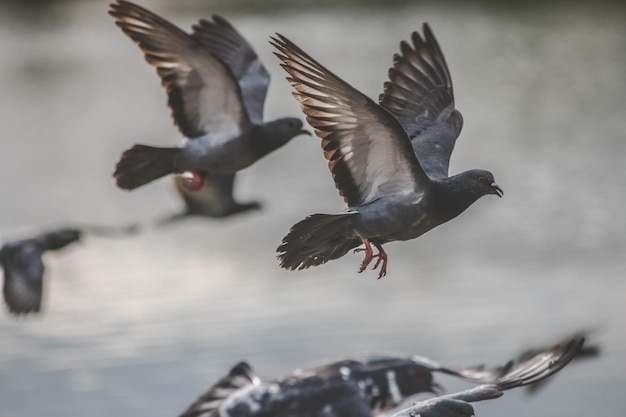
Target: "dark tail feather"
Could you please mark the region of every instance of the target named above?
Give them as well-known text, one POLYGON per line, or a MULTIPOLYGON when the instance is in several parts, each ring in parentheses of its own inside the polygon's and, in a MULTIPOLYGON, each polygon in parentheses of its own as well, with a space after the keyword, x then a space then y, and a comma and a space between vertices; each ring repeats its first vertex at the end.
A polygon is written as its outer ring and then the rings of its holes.
POLYGON ((283 239, 277 251, 281 267, 290 270, 299 270, 322 264, 331 260, 340 258, 350 250, 361 244, 361 239, 355 236, 353 226, 353 214, 328 215, 324 214, 314 214, 292 226, 289 232, 283 239))
POLYGON ((180 148, 162 148, 143 145, 136 145, 124 152, 116 166, 114 177, 118 186, 123 189, 131 190, 169 174, 176 172, 180 172, 174 165, 175 158, 180 152, 180 148))

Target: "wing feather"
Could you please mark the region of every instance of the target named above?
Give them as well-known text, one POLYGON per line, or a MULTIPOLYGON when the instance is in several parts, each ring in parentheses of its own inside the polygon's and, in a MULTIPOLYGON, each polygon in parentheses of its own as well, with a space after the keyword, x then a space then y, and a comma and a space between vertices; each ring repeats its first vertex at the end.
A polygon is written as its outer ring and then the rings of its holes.
POLYGON ((413 46, 405 41, 401 42, 400 53, 394 56, 394 65, 389 71, 390 80, 384 84, 384 91, 379 98, 380 105, 393 114, 402 125, 410 137, 414 151, 422 167, 431 178, 444 178, 448 176, 449 163, 456 139, 461 131, 463 119, 460 112, 455 109, 452 82, 444 56, 428 24, 424 23, 423 28, 424 34, 423 38, 418 32, 413 32, 411 38, 413 46))
POLYGON ((253 123, 260 125, 263 121, 263 114, 264 104, 270 80, 270 76, 255 52, 251 46, 229 22, 220 16, 214 15, 211 21, 204 19, 192 27, 193 31, 192 37, 205 47, 219 60, 228 67, 238 82, 248 116, 253 123))
POLYGON ((168 103, 175 123, 183 135, 190 139, 215 131, 239 132, 241 125, 249 121, 242 102, 239 86, 227 67, 216 58, 194 38, 166 20, 139 6, 123 0, 111 4, 109 14, 116 19, 116 25, 140 47, 148 63, 156 68, 168 95, 168 103))
POLYGON ((438 403, 449 400, 458 400, 468 402, 476 402, 500 397, 507 390, 535 383, 555 374, 568 364, 580 351, 584 343, 584 338, 577 335, 570 340, 556 345, 544 351, 536 353, 533 357, 515 365, 504 374, 491 383, 482 385, 469 389, 415 403, 410 407, 396 413, 391 417, 408 417, 425 413, 438 403))
POLYGON ((308 121, 322 141, 322 148, 337 188, 349 207, 361 206, 388 194, 417 192, 421 193, 428 180, 412 150, 407 134, 399 123, 391 114, 331 72, 282 35, 277 35, 271 42, 279 51, 276 55, 282 62, 282 66, 289 75, 287 79, 296 90, 292 93, 300 103, 308 121))

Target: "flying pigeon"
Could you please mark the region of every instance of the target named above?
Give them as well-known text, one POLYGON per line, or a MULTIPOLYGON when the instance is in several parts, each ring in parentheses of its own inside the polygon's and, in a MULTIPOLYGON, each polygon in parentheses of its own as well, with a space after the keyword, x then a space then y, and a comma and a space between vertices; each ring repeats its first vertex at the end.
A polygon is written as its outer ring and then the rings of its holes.
POLYGON ((42 258, 45 251, 58 250, 81 238, 81 231, 74 229, 61 229, 32 238, 8 242, 0 248, 0 263, 4 271, 4 278, 3 293, 5 302, 10 312, 16 315, 32 313, 39 313, 42 300, 44 266, 42 258))
POLYGON ((494 383, 481 385, 470 389, 455 393, 433 398, 413 404, 411 407, 393 414, 392 417, 468 417, 474 415, 473 407, 468 403, 497 398, 503 395, 505 390, 536 383, 556 373, 569 363, 572 359, 578 355, 584 343, 584 337, 577 336, 568 341, 543 351, 539 351, 533 356, 514 366, 504 375, 497 379, 494 383))
POLYGON ((415 31, 412 35, 413 47, 406 42, 401 42, 401 54, 397 54, 378 104, 361 93, 320 64, 287 38, 279 34, 271 40, 282 66, 289 75, 288 80, 294 88, 294 94, 314 131, 322 140, 322 148, 337 189, 347 204, 347 212, 340 214, 313 214, 292 226, 277 250, 280 265, 289 270, 303 269, 342 257, 350 250, 356 248, 355 252, 366 252, 359 272, 363 272, 375 258, 374 270, 381 264, 379 279, 387 273, 387 255, 381 246, 387 242, 413 239, 456 217, 482 196, 490 194, 504 195, 490 171, 474 169, 448 177, 449 159, 462 126, 462 115, 455 109, 450 75, 442 52, 429 26, 424 24, 424 36, 415 31), (378 251, 375 255, 372 244, 378 251))
POLYGON ((256 201, 241 203, 234 199, 233 190, 236 173, 209 176, 201 189, 197 191, 190 191, 186 185, 186 179, 181 175, 173 175, 174 183, 178 193, 185 203, 185 207, 183 211, 168 217, 158 223, 162 224, 166 224, 192 216, 197 216, 215 218, 222 218, 252 210, 257 210, 261 208, 261 204, 256 201))
POLYGON ((582 338, 577 338, 563 345, 556 346, 541 352, 521 363, 514 365, 510 362, 503 367, 487 370, 481 367, 468 368, 457 371, 443 367, 428 358, 369 357, 362 360, 342 360, 306 370, 299 370, 280 379, 262 381, 245 362, 236 365, 227 376, 222 379, 188 408, 180 417, 287 417, 296 415, 303 417, 371 417, 395 408, 404 400, 420 392, 436 392, 438 386, 433 381, 432 372, 443 372, 482 385, 459 393, 438 397, 419 403, 394 415, 398 417, 461 417, 473 415, 473 409, 469 402, 498 397, 505 390, 535 382, 556 372, 566 365, 582 346, 582 338))
POLYGON ((192 177, 187 185, 189 189, 198 190, 203 187, 207 175, 230 174, 247 167, 272 151, 284 145, 295 136, 304 133, 309 135, 298 118, 285 118, 263 123, 263 107, 269 83, 269 75, 248 42, 223 18, 215 16, 210 20, 201 20, 192 27, 192 33, 188 34, 166 20, 143 8, 130 2, 121 0, 111 4, 109 14, 116 19, 116 25, 140 47, 148 63, 156 68, 168 96, 168 103, 175 123, 187 140, 182 147, 161 148, 138 144, 124 152, 116 166, 114 177, 118 186, 123 189, 131 190, 169 174, 191 172, 192 177))
POLYGON ((310 376, 317 376, 328 380, 339 379, 350 382, 356 385, 361 396, 366 402, 372 413, 377 414, 384 412, 396 407, 410 397, 419 393, 439 393, 443 388, 434 381, 434 373, 441 373, 474 383, 485 383, 495 381, 507 372, 512 367, 512 362, 492 369, 487 369, 483 366, 479 366, 456 369, 446 367, 431 359, 420 356, 407 357, 383 355, 371 355, 360 359, 348 359, 332 362, 306 370, 298 370, 293 373, 299 377, 310 376))
POLYGON ((272 415, 283 413, 282 407, 288 410, 310 407, 307 412, 314 416, 327 405, 332 404, 336 408, 335 400, 339 400, 342 395, 358 396, 359 401, 365 405, 369 413, 378 414, 392 409, 408 398, 416 394, 426 392, 437 393, 441 388, 433 379, 433 373, 439 372, 475 383, 494 382, 510 369, 511 363, 492 369, 481 367, 470 367, 457 370, 445 367, 430 359, 422 357, 368 356, 361 359, 346 359, 332 362, 308 369, 296 371, 282 378, 271 381, 262 381, 245 362, 239 363, 222 379, 188 408, 180 417, 239 416, 244 404, 252 410, 258 410, 251 414, 260 415, 266 411, 272 415))

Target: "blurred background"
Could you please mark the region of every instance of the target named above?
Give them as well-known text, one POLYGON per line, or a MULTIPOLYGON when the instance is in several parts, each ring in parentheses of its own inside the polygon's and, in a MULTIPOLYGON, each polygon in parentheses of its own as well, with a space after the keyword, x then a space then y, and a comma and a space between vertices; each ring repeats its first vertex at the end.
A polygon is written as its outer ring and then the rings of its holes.
MULTIPOLYGON (((389 276, 377 281, 375 272, 356 273, 363 256, 351 254, 320 267, 295 273, 279 269, 274 250, 291 225, 313 212, 337 212, 345 208, 332 182, 317 139, 303 136, 239 174, 236 195, 242 200, 261 199, 264 209, 225 220, 191 219, 169 227, 151 229, 127 239, 86 238, 79 244, 46 256, 46 294, 43 315, 21 319, 0 313, 0 413, 1 417, 87 415, 176 416, 239 360, 247 359, 267 379, 336 358, 372 351, 426 355, 450 366, 503 363, 523 348, 548 344, 581 328, 598 328, 592 338, 603 347, 600 358, 567 367, 534 397, 514 390, 498 400, 475 404, 477 416, 570 417, 574 415, 621 415, 626 384, 626 256, 626 54, 625 7, 615 2, 521 2, 503 8, 498 2, 387 2, 187 1, 144 0, 139 3, 187 30, 198 19, 216 13, 226 17, 253 44, 272 76, 265 117, 302 116, 267 39, 279 31, 371 98, 377 98, 400 41, 428 20, 443 48, 453 77, 457 107, 466 121, 451 162, 451 173, 475 167, 490 169, 505 192, 504 199, 484 197, 458 218, 413 241, 388 244, 389 276)), ((138 142, 165 146, 179 142, 156 71, 146 64, 138 48, 113 24, 106 1, 3 1, 0 6, 0 236, 4 241, 67 224, 90 223, 117 225, 156 219, 183 208, 168 178, 130 193, 117 190, 110 175, 121 151, 138 142)), ((450 391, 466 385, 438 378, 450 391)))

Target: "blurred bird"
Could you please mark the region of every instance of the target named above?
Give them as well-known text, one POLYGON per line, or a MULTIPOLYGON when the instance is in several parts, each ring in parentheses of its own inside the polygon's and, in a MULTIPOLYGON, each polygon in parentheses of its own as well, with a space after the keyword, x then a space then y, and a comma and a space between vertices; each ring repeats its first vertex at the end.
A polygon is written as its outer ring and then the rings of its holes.
POLYGON ((234 199, 233 191, 235 178, 235 173, 230 174, 214 175, 208 177, 206 182, 200 190, 191 192, 185 184, 186 179, 179 175, 173 175, 174 183, 177 191, 185 203, 185 207, 183 211, 167 217, 158 224, 166 224, 193 216, 197 216, 215 218, 222 218, 252 210, 257 210, 261 208, 261 204, 256 201, 241 203, 234 199))
POLYGON ((465 368, 460 370, 446 368, 427 358, 369 357, 362 360, 341 360, 306 370, 298 370, 285 377, 274 380, 262 381, 246 362, 239 363, 222 379, 188 408, 180 417, 253 417, 258 416, 287 417, 369 417, 391 410, 408 398, 420 392, 436 392, 439 387, 433 380, 432 372, 440 372, 483 385, 459 393, 438 397, 419 403, 394 415, 400 417, 460 417, 473 415, 473 409, 469 402, 499 397, 506 390, 538 381, 556 372, 566 365, 579 351, 583 342, 583 338, 575 338, 568 342, 540 352, 525 361, 514 366, 509 362, 505 366, 487 370, 482 367, 465 368))
POLYGON ((289 75, 288 80, 295 89, 294 94, 314 131, 322 140, 322 147, 336 186, 348 206, 345 214, 313 214, 291 227, 277 250, 280 265, 288 270, 303 269, 342 257, 350 250, 363 244, 365 257, 359 272, 363 272, 375 258, 374 270, 381 264, 379 279, 386 274, 387 256, 381 245, 388 242, 413 239, 456 217, 483 195, 494 194, 501 197, 503 193, 489 171, 474 169, 448 177, 449 159, 462 126, 462 115, 455 109, 451 78, 442 52, 429 26, 424 24, 424 35, 412 32, 413 47, 406 42, 401 42, 401 54, 394 55, 394 65, 389 72, 390 81, 385 83, 384 91, 377 104, 331 72, 280 33, 272 39, 282 66, 289 75), (375 255, 371 245, 379 251, 375 255))
MULTIPOLYGON (((343 409, 343 396, 354 403, 354 395, 358 397, 358 410, 362 405, 369 413, 378 414, 391 409, 415 394, 427 392, 435 393, 442 388, 432 379, 435 371, 476 383, 493 382, 509 370, 510 364, 498 368, 470 367, 457 370, 445 367, 430 359, 422 357, 369 356, 362 359, 346 359, 303 370, 296 370, 291 374, 273 381, 262 381, 246 362, 239 363, 222 379, 188 408, 180 417, 217 416, 265 415, 280 416, 297 409, 297 415, 318 416, 325 415, 327 407, 343 409)), ((346 407, 355 406, 348 403, 346 407)))
POLYGON ((0 250, 0 263, 4 271, 4 281, 3 290, 4 300, 10 313, 18 315, 39 312, 41 307, 43 288, 43 281, 44 267, 42 256, 46 251, 59 250, 81 238, 81 230, 67 228, 45 233, 33 238, 13 241, 4 244, 0 250))
POLYGON ((415 403, 410 407, 392 415, 392 417, 468 417, 474 415, 473 407, 468 403, 497 398, 503 395, 505 390, 536 383, 556 373, 569 363, 572 359, 578 355, 584 343, 584 337, 575 336, 571 339, 544 351, 537 351, 534 355, 512 367, 508 372, 490 384, 486 384, 456 393, 442 396, 415 403))
POLYGON ((192 27, 192 33, 188 34, 164 19, 145 9, 130 2, 121 0, 111 4, 109 14, 116 19, 116 25, 140 47, 148 63, 156 68, 168 96, 168 103, 175 123, 183 135, 189 139, 182 147, 161 148, 138 144, 123 152, 113 176, 120 188, 130 190, 171 173, 192 172, 187 187, 192 190, 202 189, 207 175, 230 174, 247 167, 272 151, 284 145, 295 136, 304 133, 302 122, 296 118, 285 118, 263 123, 263 107, 269 83, 269 74, 250 45, 225 19, 214 15, 212 20, 201 20, 192 27))

